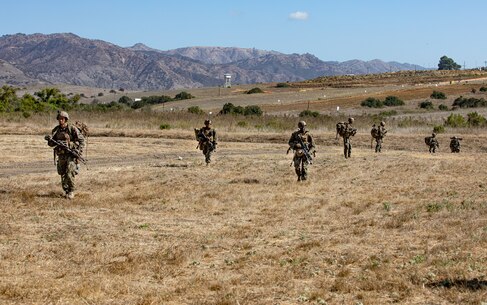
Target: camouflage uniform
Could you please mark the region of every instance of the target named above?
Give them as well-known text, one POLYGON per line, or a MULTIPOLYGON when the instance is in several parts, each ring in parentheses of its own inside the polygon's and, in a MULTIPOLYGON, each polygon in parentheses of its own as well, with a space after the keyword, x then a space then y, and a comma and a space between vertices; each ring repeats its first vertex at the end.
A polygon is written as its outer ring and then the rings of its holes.
POLYGON ((385 126, 385 122, 381 122, 379 126, 377 128, 377 136, 375 137, 376 143, 375 152, 381 152, 381 147, 383 139, 387 131, 384 126, 385 126))
MULTIPOLYGON (((57 157, 57 171, 61 178, 62 187, 68 198, 73 198, 75 189, 75 176, 78 172, 78 160, 73 156, 67 152, 64 148, 57 146, 52 141, 48 141, 48 146, 55 147, 54 152, 57 157)), ((85 140, 82 134, 77 127, 67 124, 65 128, 60 125, 56 126, 52 131, 52 138, 57 141, 65 144, 70 148, 77 151, 81 156, 85 147, 85 140)), ((66 121, 70 118, 66 112, 59 112, 57 117, 65 117, 66 121)))
POLYGON ((351 156, 352 147, 351 142, 351 137, 355 135, 357 130, 351 126, 354 121, 354 119, 353 118, 349 118, 348 122, 345 123, 345 127, 342 133, 342 135, 344 143, 344 154, 345 158, 350 158, 351 156))
POLYGON ((298 181, 307 180, 307 174, 308 164, 311 163, 311 160, 307 160, 307 158, 302 148, 301 142, 305 145, 310 155, 315 153, 315 148, 313 138, 305 128, 306 124, 304 121, 300 121, 298 124, 299 129, 297 131, 293 132, 288 142, 290 149, 294 150, 293 164, 295 169, 296 174, 298 177, 298 181))
POLYGON ((211 162, 211 154, 215 151, 217 143, 217 137, 215 129, 211 128, 211 120, 205 120, 205 126, 200 129, 198 134, 199 146, 205 156, 205 161, 207 165, 211 162))
POLYGON ((451 137, 450 148, 452 153, 459 153, 460 151, 460 140, 462 140, 462 139, 455 136, 453 137, 451 137))
POLYGON ((434 153, 436 152, 436 148, 439 148, 439 144, 436 138, 436 134, 434 133, 433 133, 429 140, 429 151, 430 153, 434 153))

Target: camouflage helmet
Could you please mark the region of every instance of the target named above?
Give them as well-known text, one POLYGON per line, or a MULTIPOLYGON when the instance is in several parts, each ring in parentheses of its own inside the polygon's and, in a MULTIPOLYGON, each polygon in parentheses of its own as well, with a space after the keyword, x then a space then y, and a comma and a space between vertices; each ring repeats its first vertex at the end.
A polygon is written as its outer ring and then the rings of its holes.
POLYGON ((352 124, 354 122, 354 118, 353 117, 349 117, 351 118, 348 118, 348 123, 352 124))
POLYGON ((304 121, 299 121, 298 124, 299 129, 300 128, 304 128, 306 126, 306 122, 304 121))
POLYGON ((380 124, 381 126, 385 126, 385 122, 383 121, 381 121, 380 124))
POLYGON ((67 120, 69 120, 69 114, 65 111, 58 111, 56 119, 58 120, 62 117, 66 119, 67 120))
POLYGON ((212 124, 211 120, 208 119, 204 121, 204 125, 211 125, 212 124))

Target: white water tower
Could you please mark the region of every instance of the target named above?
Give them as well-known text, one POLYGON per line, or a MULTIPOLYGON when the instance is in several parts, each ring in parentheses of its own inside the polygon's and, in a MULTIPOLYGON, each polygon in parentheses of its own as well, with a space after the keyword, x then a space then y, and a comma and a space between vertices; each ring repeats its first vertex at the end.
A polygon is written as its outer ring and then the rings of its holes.
POLYGON ((231 74, 225 73, 224 76, 225 83, 224 86, 226 88, 230 88, 231 86, 231 74))

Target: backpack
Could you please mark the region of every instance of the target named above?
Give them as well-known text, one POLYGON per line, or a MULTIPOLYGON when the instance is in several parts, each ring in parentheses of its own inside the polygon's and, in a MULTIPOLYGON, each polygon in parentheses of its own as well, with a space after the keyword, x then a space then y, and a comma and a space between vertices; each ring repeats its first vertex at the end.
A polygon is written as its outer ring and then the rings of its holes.
POLYGON ((74 125, 76 127, 77 127, 85 139, 85 141, 89 134, 89 130, 87 125, 85 123, 78 121, 76 121, 74 125))
POLYGON ((425 144, 429 146, 430 144, 431 146, 431 141, 432 137, 430 136, 426 137, 425 137, 424 141, 425 139, 425 144))
POLYGON ((374 139, 375 138, 379 137, 379 130, 375 125, 374 127, 372 127, 371 131, 371 135, 374 139))
POLYGON ((336 124, 336 133, 341 136, 343 137, 344 132, 346 128, 346 127, 344 122, 340 122, 336 124))

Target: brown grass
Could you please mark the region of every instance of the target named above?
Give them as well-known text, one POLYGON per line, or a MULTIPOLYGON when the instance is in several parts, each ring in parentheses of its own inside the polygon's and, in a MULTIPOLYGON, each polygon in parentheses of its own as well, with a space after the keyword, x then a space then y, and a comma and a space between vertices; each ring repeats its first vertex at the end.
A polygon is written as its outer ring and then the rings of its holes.
POLYGON ((310 168, 310 181, 297 184, 284 143, 222 142, 211 166, 205 167, 193 140, 95 137, 91 139, 89 157, 93 163, 78 176, 79 191, 71 202, 61 198, 59 179, 50 160, 50 151, 37 136, 0 136, 0 154, 5 157, 14 151, 25 151, 29 159, 9 157, 1 169, 0 182, 0 271, 0 301, 4 304, 356 304, 479 304, 487 300, 486 274, 487 218, 487 165, 484 152, 473 150, 451 155, 442 149, 439 154, 429 155, 424 146, 417 146, 414 136, 392 136, 384 142, 385 152, 377 156, 358 140, 351 160, 342 159, 340 146, 327 139, 334 135, 327 133, 320 136, 316 162, 310 168), (25 172, 18 164, 28 169, 45 168, 46 172, 25 172), (32 143, 27 151, 23 149, 23 143, 32 143))
MULTIPOLYGON (((52 115, 35 115, 28 119, 17 116, 0 116, 0 304, 400 304, 480 304, 487 302, 487 162, 487 137, 484 129, 449 129, 439 136, 440 152, 431 156, 422 140, 448 112, 426 113, 415 109, 417 102, 430 94, 433 87, 389 86, 366 88, 377 96, 395 95, 407 100, 397 117, 387 119, 389 130, 380 155, 370 149, 370 114, 376 111, 358 107, 365 87, 341 89, 325 88, 271 90, 260 97, 248 97, 247 104, 259 103, 272 113, 291 113, 302 110, 309 102, 312 110, 324 110, 340 104, 355 116, 359 132, 353 141, 352 159, 344 160, 340 141, 334 141, 334 123, 345 116, 306 120, 317 143, 317 156, 305 183, 297 183, 286 144, 298 118, 289 116, 256 118, 213 117, 221 142, 211 165, 207 167, 194 139, 193 127, 200 127, 203 117, 180 112, 71 113, 74 118, 87 122, 91 129, 87 153, 88 167, 82 167, 75 199, 67 202, 62 196, 59 178, 52 162, 52 152, 42 138, 56 124, 52 115), (463 136, 462 153, 453 155, 447 151, 451 135, 463 136), (290 99, 271 109, 271 101, 284 96, 290 99), (160 123, 170 123, 174 129, 159 130, 160 123), (246 120, 250 126, 238 127, 239 120, 246 120), (403 117, 412 122, 405 127, 403 117)), ((217 99, 209 91, 201 91, 208 110, 226 101, 240 101, 242 95, 233 88, 217 99)), ((468 85, 447 85, 440 88, 452 98, 471 90, 468 85)))

